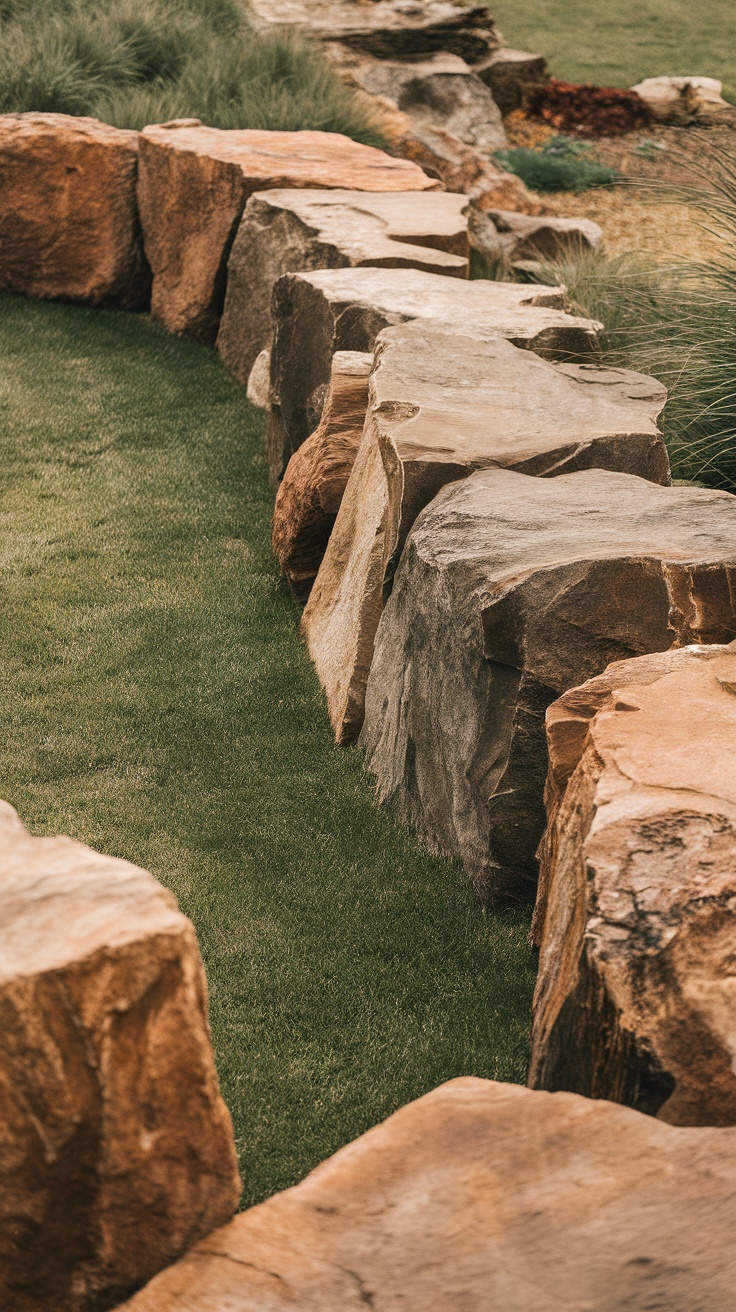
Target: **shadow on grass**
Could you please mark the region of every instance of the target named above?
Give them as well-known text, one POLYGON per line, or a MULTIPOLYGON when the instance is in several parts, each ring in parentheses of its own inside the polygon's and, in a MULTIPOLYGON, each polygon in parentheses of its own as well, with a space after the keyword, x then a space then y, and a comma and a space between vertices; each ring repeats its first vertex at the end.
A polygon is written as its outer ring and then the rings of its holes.
POLYGON ((233 1113, 248 1205, 299 1180, 317 1162, 409 1100, 447 1078, 466 1073, 508 1080, 524 1079, 533 970, 524 917, 488 917, 475 904, 458 869, 423 852, 376 808, 358 753, 334 749, 317 681, 299 638, 297 616, 270 554, 269 530, 272 496, 266 477, 262 419, 208 350, 170 338, 141 318, 0 298, 1 561, 0 661, 5 683, 1 791, 35 833, 63 832, 149 868, 174 891, 197 928, 210 982, 213 1035, 224 1094, 233 1113))

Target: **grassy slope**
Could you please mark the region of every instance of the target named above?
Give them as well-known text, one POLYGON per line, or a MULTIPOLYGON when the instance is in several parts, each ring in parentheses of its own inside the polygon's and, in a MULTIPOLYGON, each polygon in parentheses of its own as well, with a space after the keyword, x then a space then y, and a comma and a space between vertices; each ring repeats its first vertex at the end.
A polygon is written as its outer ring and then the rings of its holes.
POLYGON ((150 868, 174 890, 198 929, 211 989, 213 1032, 224 1092, 234 1116, 248 1204, 298 1180, 319 1160, 406 1101, 461 1072, 522 1080, 533 973, 520 919, 487 919, 474 903, 456 869, 423 853, 375 807, 358 755, 333 748, 318 686, 298 636, 297 617, 268 549, 271 493, 265 475, 261 419, 207 350, 175 340, 134 317, 0 298, 0 422, 3 440, 0 638, 4 737, 0 788, 36 834, 61 831, 150 868))
POLYGON ((602 85, 631 86, 645 77, 664 75, 706 75, 721 79, 729 99, 736 100, 736 11, 732 0, 709 0, 700 6, 689 0, 617 0, 616 4, 601 0, 487 0, 508 44, 544 53, 555 75, 575 81, 592 81, 602 85))

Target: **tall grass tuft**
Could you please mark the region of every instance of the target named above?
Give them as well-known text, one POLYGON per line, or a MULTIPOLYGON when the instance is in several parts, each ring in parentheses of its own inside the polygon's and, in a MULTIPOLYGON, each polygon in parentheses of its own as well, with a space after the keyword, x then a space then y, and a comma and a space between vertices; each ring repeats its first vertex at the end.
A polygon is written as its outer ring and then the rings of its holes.
POLYGON ((238 0, 77 0, 0 0, 0 112, 53 112, 96 117, 115 126, 135 129, 176 117, 194 117, 219 128, 308 129, 340 132, 366 144, 383 145, 379 127, 312 45, 294 34, 256 34, 249 26, 238 0))

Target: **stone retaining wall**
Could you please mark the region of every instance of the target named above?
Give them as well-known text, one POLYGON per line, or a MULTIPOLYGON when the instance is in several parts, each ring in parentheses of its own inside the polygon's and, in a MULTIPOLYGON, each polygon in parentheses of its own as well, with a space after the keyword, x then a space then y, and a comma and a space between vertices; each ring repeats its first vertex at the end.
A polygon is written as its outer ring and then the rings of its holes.
MULTIPOLYGON (((190 121, 147 128, 140 136, 57 115, 0 117, 0 288, 37 296, 142 308, 153 276, 153 314, 174 331, 214 343, 241 382, 253 373, 270 416, 270 458, 279 491, 273 539, 296 597, 308 601, 303 622, 339 742, 361 738, 384 797, 433 849, 461 857, 484 898, 532 899, 547 759, 541 723, 547 710, 551 762, 536 930, 541 949, 530 1082, 589 1095, 584 1099, 463 1080, 435 1091, 326 1163, 303 1184, 220 1229, 134 1299, 131 1310, 381 1308, 446 1309, 597 1307, 727 1308, 733 1130, 677 1129, 595 1098, 615 1099, 683 1126, 726 1126, 736 1121, 734 1082, 734 752, 736 497, 672 486, 658 419, 666 395, 656 380, 600 367, 597 325, 574 317, 562 289, 467 281, 469 208, 414 165, 325 134, 221 133, 190 121)), ((90 1312, 111 1307, 232 1215, 238 1190, 230 1122, 217 1090, 206 1022, 205 986, 192 928, 149 875, 62 840, 32 840, 7 807, 0 824, 6 871, 0 1092, 10 1133, 1 1163, 6 1221, 0 1268, 4 1305, 22 1312, 90 1312)), ((488 40, 489 23, 458 25, 457 6, 434 4, 454 41, 488 40)), ((353 50, 390 40, 391 24, 339 40, 353 50)))

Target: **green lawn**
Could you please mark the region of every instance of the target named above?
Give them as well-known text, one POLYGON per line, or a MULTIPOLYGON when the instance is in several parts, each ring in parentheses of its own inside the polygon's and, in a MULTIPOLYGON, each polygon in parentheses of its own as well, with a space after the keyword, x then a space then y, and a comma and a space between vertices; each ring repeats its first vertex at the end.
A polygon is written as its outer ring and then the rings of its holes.
POLYGON ((298 635, 298 618, 269 551, 271 496, 265 473, 263 421, 207 349, 177 341, 137 317, 0 297, 0 398, 2 434, 0 661, 4 679, 1 791, 35 833, 63 832, 149 868, 174 891, 197 927, 210 981, 213 1033, 224 1094, 233 1113, 248 1204, 298 1180, 317 1162, 405 1102, 460 1073, 523 1080, 533 971, 522 918, 489 918, 476 906, 456 868, 426 855, 376 807, 358 755, 333 748, 320 691, 298 635))
POLYGON ((487 0, 508 44, 545 54, 554 74, 564 79, 627 87, 646 77, 662 75, 705 75, 722 79, 727 96, 736 101, 736 6, 733 0, 707 0, 699 5, 688 0, 559 0, 487 0))

